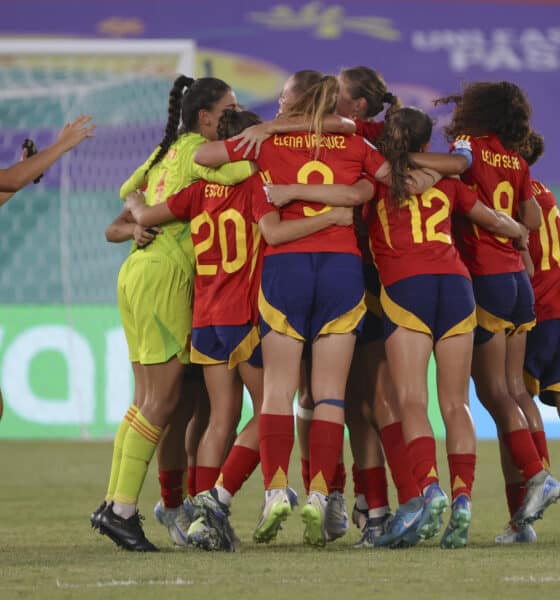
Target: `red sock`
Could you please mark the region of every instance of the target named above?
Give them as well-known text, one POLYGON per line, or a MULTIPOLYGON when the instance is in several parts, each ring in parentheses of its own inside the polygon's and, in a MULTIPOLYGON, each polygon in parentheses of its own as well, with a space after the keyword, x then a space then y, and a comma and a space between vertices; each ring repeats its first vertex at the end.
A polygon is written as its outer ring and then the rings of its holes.
POLYGON ((355 464, 352 464, 352 472, 354 488, 354 496, 356 497, 360 495, 365 495, 364 486, 359 472, 355 464))
POLYGON ((359 474, 364 485, 366 501, 369 509, 381 508, 389 505, 387 481, 385 467, 376 467, 367 469, 360 470, 359 474))
POLYGON ((344 462, 339 462, 336 466, 333 478, 329 488, 329 493, 337 491, 343 494, 344 492, 346 481, 346 472, 344 462))
POLYGON ((243 484, 250 476, 260 462, 260 457, 259 452, 250 448, 234 444, 222 468, 216 484, 221 486, 227 490, 232 496, 240 489, 243 484))
POLYGON ((181 505, 183 500, 183 470, 162 470, 161 468, 158 472, 158 478, 160 483, 161 493, 161 497, 166 508, 175 508, 181 505))
POLYGON ((259 418, 259 443, 262 469, 264 477, 264 489, 282 489, 287 487, 287 478, 290 456, 294 442, 294 420, 293 415, 261 414, 259 418))
POLYGON ((196 473, 195 477, 196 485, 196 494, 209 490, 213 488, 219 476, 220 472, 220 467, 206 467, 196 466, 196 473))
POLYGON ((309 494, 310 472, 310 467, 308 459, 301 458, 301 463, 302 477, 306 494, 309 494))
POLYGON ((310 485, 310 492, 316 491, 327 496, 329 487, 332 482, 334 475, 340 456, 343 444, 344 426, 340 424, 329 421, 320 420, 314 418, 311 424, 309 436, 310 485))
POLYGON ((448 460, 452 493, 453 500, 460 495, 465 495, 471 499, 472 489, 474 479, 476 460, 476 454, 448 454, 448 460))
POLYGON ((424 436, 416 438, 407 445, 407 455, 411 465, 413 475, 421 491, 431 483, 438 482, 438 478, 436 454, 436 445, 433 437, 424 436))
POLYGON ((196 467, 189 466, 187 470, 187 491, 189 496, 194 497, 196 494, 196 467))
POLYGON ((531 433, 531 435, 536 448, 545 469, 549 471, 550 469, 550 460, 548 448, 546 438, 545 431, 536 431, 531 433))
POLYGON ((383 447, 385 454, 398 495, 399 504, 403 504, 412 498, 421 495, 421 492, 416 481, 413 476, 411 466, 408 457, 402 431, 402 426, 399 421, 383 428, 380 433, 383 447))
POLYGON ((544 468, 531 434, 528 429, 521 429, 505 434, 502 438, 508 449, 511 457, 518 470, 522 472, 526 481, 538 473, 544 468))
POLYGON ((505 488, 508 507, 511 518, 515 513, 520 507, 524 499, 525 495, 525 482, 516 482, 514 483, 506 484, 505 488))

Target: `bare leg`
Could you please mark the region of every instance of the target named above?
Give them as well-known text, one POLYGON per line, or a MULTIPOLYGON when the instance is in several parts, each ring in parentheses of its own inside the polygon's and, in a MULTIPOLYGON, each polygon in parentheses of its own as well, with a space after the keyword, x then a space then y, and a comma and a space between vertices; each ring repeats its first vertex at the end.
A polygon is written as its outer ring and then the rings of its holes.
POLYGON ((313 414, 313 409, 314 405, 310 387, 311 361, 304 358, 301 362, 301 370, 299 387, 298 392, 298 412, 296 417, 296 421, 301 458, 305 460, 309 459, 309 450, 308 446, 309 438, 309 431, 313 414))

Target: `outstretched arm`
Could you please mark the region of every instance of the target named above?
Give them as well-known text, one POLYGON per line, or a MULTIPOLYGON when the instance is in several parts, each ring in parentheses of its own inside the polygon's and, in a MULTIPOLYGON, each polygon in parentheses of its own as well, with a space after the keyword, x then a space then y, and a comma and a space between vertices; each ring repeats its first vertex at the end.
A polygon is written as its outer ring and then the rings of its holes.
POLYGON ((345 207, 337 207, 312 217, 306 217, 299 219, 280 220, 280 215, 278 211, 271 211, 266 214, 260 219, 258 224, 264 238, 268 244, 274 246, 296 240, 322 230, 332 225, 349 226, 353 224, 353 209, 345 207))
POLYGON ((55 142, 35 155, 8 168, 0 170, 0 192, 15 193, 40 175, 65 153, 87 138, 92 137, 95 126, 90 124, 92 116, 81 116, 73 122, 64 126, 55 142))
POLYGON ((427 168, 435 170, 444 176, 459 175, 469 168, 469 160, 462 154, 433 153, 429 152, 415 152, 409 154, 409 161, 412 166, 418 168, 427 168))
POLYGON ((363 204, 372 198, 375 190, 372 182, 364 178, 351 185, 337 184, 302 184, 274 185, 268 184, 264 187, 268 201, 278 207, 284 206, 294 200, 298 200, 321 203, 332 206, 355 206, 363 204))

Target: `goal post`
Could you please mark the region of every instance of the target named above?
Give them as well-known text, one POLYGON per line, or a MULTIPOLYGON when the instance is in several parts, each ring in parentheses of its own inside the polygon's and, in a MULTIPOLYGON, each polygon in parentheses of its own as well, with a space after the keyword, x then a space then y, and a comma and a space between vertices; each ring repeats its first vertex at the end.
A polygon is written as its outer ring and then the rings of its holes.
POLYGON ((40 149, 53 142, 62 126, 82 114, 92 114, 96 124, 95 138, 82 143, 47 171, 39 184, 26 187, 0 209, 0 387, 4 393, 6 407, 3 422, 4 437, 103 437, 111 434, 131 399, 128 357, 116 305, 116 280, 118 271, 129 250, 129 244, 107 244, 104 229, 122 210, 118 195, 120 185, 138 165, 142 164, 162 137, 167 116, 169 90, 178 73, 194 76, 196 52, 193 40, 149 40, 0 39, 0 168, 18 160, 24 138, 33 138, 40 149))

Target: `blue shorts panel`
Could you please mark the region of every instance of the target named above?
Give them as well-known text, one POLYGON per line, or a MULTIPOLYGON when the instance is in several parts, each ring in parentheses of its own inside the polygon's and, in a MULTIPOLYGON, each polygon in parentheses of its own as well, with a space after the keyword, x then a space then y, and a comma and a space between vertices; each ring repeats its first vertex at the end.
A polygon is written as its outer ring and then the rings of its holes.
POLYGON ((527 387, 533 395, 539 395, 542 401, 553 406, 557 405, 550 400, 547 401, 545 392, 560 392, 560 319, 552 319, 540 322, 527 334, 527 344, 524 368, 527 387))
POLYGON ((366 344, 383 338, 383 329, 382 310, 380 302, 381 283, 380 282, 378 272, 373 264, 364 264, 363 269, 366 295, 365 298, 367 311, 364 320, 362 329, 357 338, 356 344, 366 344))
POLYGON ((478 324, 475 334, 475 344, 485 343, 496 333, 504 331, 509 335, 515 333, 528 330, 534 325, 535 318, 534 307, 534 295, 530 281, 526 271, 489 275, 473 276, 473 286, 477 307, 477 318, 478 324))
POLYGON ((261 281, 261 288, 259 296, 259 307, 261 331, 262 337, 272 329, 296 339, 313 341, 318 335, 332 333, 347 333, 360 330, 365 312, 364 285, 361 259, 353 254, 325 253, 288 253, 265 257, 261 281))
POLYGON ((192 329, 191 359, 193 363, 205 365, 227 363, 230 369, 242 362, 248 362, 255 367, 262 367, 262 357, 259 334, 256 327, 249 323, 244 325, 230 326, 211 326, 192 329))
POLYGON ((474 296, 470 280, 462 275, 448 274, 420 275, 402 279, 382 290, 381 302, 383 309, 384 336, 386 340, 399 326, 431 335, 435 341, 444 338, 472 331, 476 325, 474 296))

